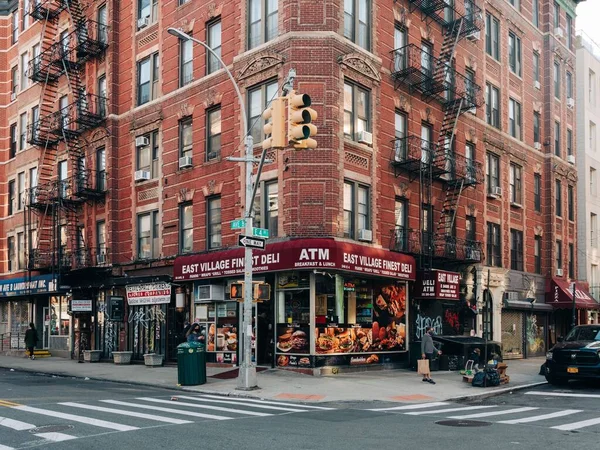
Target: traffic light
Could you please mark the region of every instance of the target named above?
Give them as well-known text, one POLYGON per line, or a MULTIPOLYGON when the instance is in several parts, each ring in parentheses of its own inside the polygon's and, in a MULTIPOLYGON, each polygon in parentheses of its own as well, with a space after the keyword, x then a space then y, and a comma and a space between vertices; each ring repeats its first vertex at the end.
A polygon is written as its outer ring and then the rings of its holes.
POLYGON ((230 299, 239 299, 243 298, 243 288, 244 284, 243 282, 239 282, 237 283, 231 283, 230 288, 230 299))
POLYGON ((259 283, 254 285, 254 292, 253 294, 254 300, 270 300, 270 296, 271 292, 270 285, 267 283, 259 283))
POLYGON ((263 142, 263 149, 278 147, 282 148, 287 146, 285 131, 285 98, 279 97, 273 100, 268 108, 262 114, 263 119, 269 121, 263 128, 265 136, 265 140, 263 142))
POLYGON ((313 149, 317 147, 317 141, 310 136, 316 136, 317 128, 312 122, 318 117, 316 111, 310 108, 311 104, 311 99, 309 95, 305 94, 298 94, 294 91, 291 91, 288 97, 288 141, 293 144, 295 149, 313 149))

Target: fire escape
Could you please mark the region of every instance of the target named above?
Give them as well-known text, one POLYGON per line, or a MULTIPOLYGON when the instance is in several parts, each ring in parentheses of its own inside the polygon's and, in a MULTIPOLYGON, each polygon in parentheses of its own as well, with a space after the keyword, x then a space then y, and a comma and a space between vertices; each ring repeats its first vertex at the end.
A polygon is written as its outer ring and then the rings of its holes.
POLYGON ((29 14, 41 22, 41 52, 33 57, 28 68, 28 77, 41 85, 38 117, 33 117, 27 131, 27 141, 40 149, 36 181, 32 180, 28 193, 25 220, 28 238, 28 270, 52 272, 59 275, 65 271, 106 264, 106 258, 93 255, 85 242, 84 227, 78 223, 85 203, 104 201, 106 190, 105 172, 86 168, 86 132, 103 125, 107 112, 107 98, 86 92, 86 61, 102 57, 108 45, 108 31, 106 25, 88 19, 77 0, 40 0, 32 4, 29 14), (67 15, 70 27, 59 34, 59 19, 67 15))
POLYGON ((424 211, 420 216, 420 230, 398 227, 394 230, 392 249, 418 255, 422 269, 432 268, 434 264, 471 263, 480 262, 482 258, 481 243, 472 236, 463 239, 456 236, 455 227, 457 208, 464 190, 484 182, 484 175, 481 163, 474 160, 474 155, 459 155, 454 150, 454 140, 459 117, 483 104, 483 97, 480 86, 476 85, 473 78, 462 75, 454 69, 454 60, 458 42, 465 38, 472 39, 479 35, 483 22, 481 9, 475 5, 474 0, 409 0, 411 12, 419 10, 424 21, 429 24, 435 22, 441 25, 444 37, 439 57, 435 57, 430 46, 409 44, 393 51, 391 74, 396 88, 405 87, 411 94, 418 93, 425 102, 440 102, 444 116, 436 143, 431 136, 408 134, 393 141, 393 165, 396 177, 403 173, 408 173, 411 181, 418 178, 422 203, 432 207, 432 188, 434 183, 441 183, 443 191, 443 201, 437 226, 433 225, 433 210, 424 211), (456 4, 464 1, 464 11, 459 11, 456 4))

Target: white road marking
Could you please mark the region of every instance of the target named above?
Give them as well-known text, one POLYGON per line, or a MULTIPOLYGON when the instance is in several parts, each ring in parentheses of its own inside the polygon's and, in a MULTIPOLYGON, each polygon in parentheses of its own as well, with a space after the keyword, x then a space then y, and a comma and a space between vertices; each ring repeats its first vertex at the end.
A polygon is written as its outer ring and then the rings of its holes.
POLYGON ((63 413, 55 411, 32 407, 24 405, 20 405, 11 408, 18 410, 46 416, 54 418, 59 418, 90 425, 120 431, 130 431, 140 429, 137 427, 129 426, 97 419, 81 416, 63 413))
MULTIPOLYGON (((211 405, 195 404, 183 402, 177 402, 176 405, 208 409, 212 410, 242 414, 253 416, 270 416, 273 414, 252 411, 248 411, 231 408, 222 407, 216 406, 211 405)), ((140 400, 152 402, 169 404, 173 405, 175 403, 173 401, 160 399, 148 398, 137 398, 137 400, 140 400)), ((186 397, 178 397, 181 398, 188 398, 186 397)))
POLYGON ((123 415, 133 417, 169 423, 174 424, 184 424, 193 423, 193 422, 186 420, 177 419, 149 414, 123 410, 111 408, 107 408, 99 406, 90 405, 71 402, 58 403, 59 404, 72 407, 79 408, 96 411, 123 415))
POLYGON ((541 415, 524 418, 497 422, 497 423, 508 424, 513 424, 528 423, 533 422, 560 417, 571 415, 577 413, 582 412, 582 410, 564 410, 556 412, 542 415, 541 415))
POLYGON ((0 445, 0 450, 16 450, 13 447, 5 446, 1 444, 0 445))
POLYGON ((170 408, 165 408, 152 405, 146 405, 135 403, 118 401, 116 400, 99 400, 103 402, 123 406, 134 407, 132 408, 148 409, 156 411, 167 412, 183 415, 192 416, 198 418, 218 420, 228 420, 232 418, 230 417, 212 415, 170 408))
MULTIPOLYGON (((272 406, 256 404, 246 405, 253 408, 268 409, 274 410, 278 410, 290 412, 305 412, 305 410, 288 408, 272 406)), ((234 401, 226 400, 220 400, 204 398, 194 397, 189 397, 189 398, 197 401, 228 404, 240 406, 240 403, 234 401)), ((179 398, 187 398, 184 396, 176 396, 179 398)), ((222 398, 221 396, 217 398, 222 398)))
MULTIPOLYGON (((299 404, 290 403, 264 400, 253 399, 237 397, 228 397, 228 399, 234 400, 244 403, 249 403, 268 404, 284 406, 298 407, 310 409, 325 410, 332 410, 336 409, 327 407, 299 404)), ((204 398, 223 399, 223 397, 212 395, 203 395, 195 398, 204 398)))
POLYGON ((370 409, 367 410, 371 411, 398 411, 402 410, 421 409, 440 406, 448 405, 451 403, 445 402, 430 402, 432 403, 416 404, 405 405, 394 407, 384 408, 370 409))
POLYGON ((463 419, 478 418, 494 416, 499 415, 504 415, 529 411, 538 409, 540 408, 534 407, 523 407, 517 408, 507 410, 490 412, 479 413, 460 416, 456 416, 448 417, 451 419, 463 419))
POLYGON ((600 424, 600 418, 594 418, 596 419, 591 419, 558 426, 550 427, 553 429, 568 431, 575 430, 594 425, 600 424))
POLYGON ((53 442, 60 442, 75 439, 78 437, 62 433, 54 432, 50 432, 48 433, 35 433, 35 436, 37 436, 53 442))
POLYGON ((416 415, 437 414, 443 414, 451 412, 464 411, 470 411, 480 409, 484 409, 497 407, 494 405, 487 405, 485 406, 474 406, 455 408, 443 409, 430 411, 430 410, 426 411, 408 412, 403 414, 409 415, 413 415, 418 416, 416 415))
POLYGON ((526 392, 525 395, 549 396, 560 397, 565 397, 586 398, 600 398, 600 395, 596 394, 583 394, 571 393, 549 392, 545 392, 534 391, 530 392, 526 392))
POLYGON ((36 428, 36 425, 31 424, 8 418, 0 417, 0 426, 7 427, 19 431, 28 430, 36 428))

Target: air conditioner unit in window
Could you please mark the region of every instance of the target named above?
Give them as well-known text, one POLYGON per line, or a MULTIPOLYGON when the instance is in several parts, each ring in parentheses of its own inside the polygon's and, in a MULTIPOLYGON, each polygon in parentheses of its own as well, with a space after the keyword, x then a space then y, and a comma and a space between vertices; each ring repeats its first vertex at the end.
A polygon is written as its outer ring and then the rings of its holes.
POLYGON ((480 261, 481 259, 481 251, 467 246, 466 251, 466 258, 467 260, 480 261))
POLYGON ((142 181, 149 180, 150 178, 150 173, 149 171, 141 170, 137 170, 135 173, 134 178, 136 182, 138 181, 142 181))
POLYGON ((184 156, 179 158, 179 169, 181 169, 191 167, 193 166, 192 161, 192 157, 190 156, 184 156))
POLYGON ((534 148, 538 150, 541 150, 542 146, 541 142, 534 142, 534 148))
POLYGON ((492 187, 491 191, 488 194, 488 196, 494 198, 501 197, 502 195, 502 188, 497 186, 496 187, 492 187))
POLYGON ((466 36, 467 39, 471 41, 479 41, 480 39, 480 31, 474 31, 466 36))
POLYGON ((361 131, 357 133, 357 138, 358 142, 364 144, 368 145, 372 145, 373 141, 373 138, 372 133, 365 131, 361 131))
POLYGON ((137 26, 138 24, 138 29, 140 29, 144 28, 148 26, 150 21, 150 18, 151 17, 148 16, 138 19, 137 26))
POLYGON ((564 33, 562 28, 558 27, 554 29, 554 32, 555 36, 559 38, 563 38, 564 37, 564 33))
POLYGON ((12 100, 10 101, 15 101, 17 97, 17 96, 16 92, 12 92, 11 95, 10 99, 12 100))
POLYGON ((225 287, 222 285, 198 285, 196 291, 195 301, 223 300, 225 299, 225 287))
POLYGON ((372 240, 372 230, 366 229, 359 229, 358 232, 358 240, 371 242, 372 240))
POLYGON ((567 158, 567 162, 574 165, 575 163, 575 156, 573 155, 568 155, 567 158))
POLYGON ((562 268, 558 268, 556 271, 556 275, 562 277, 563 275, 563 270, 562 268))
POLYGON ((538 81, 534 81, 534 87, 539 90, 541 89, 541 83, 538 81))
POLYGON ((98 254, 96 257, 96 261, 98 265, 102 265, 106 263, 106 255, 104 254, 98 254))
POLYGON ((136 136, 135 143, 136 147, 144 147, 149 145, 149 139, 145 136, 138 136, 137 138, 136 136))
POLYGON ((575 102, 574 98, 567 98, 567 107, 572 108, 574 108, 575 104, 575 102))

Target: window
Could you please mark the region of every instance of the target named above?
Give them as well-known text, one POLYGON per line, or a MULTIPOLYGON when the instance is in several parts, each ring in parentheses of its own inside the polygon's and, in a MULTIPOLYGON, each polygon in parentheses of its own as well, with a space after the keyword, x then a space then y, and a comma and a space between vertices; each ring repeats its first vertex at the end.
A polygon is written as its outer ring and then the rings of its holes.
POLYGON ((149 57, 145 58, 137 63, 137 70, 138 74, 137 85, 137 105, 142 105, 158 97, 159 65, 159 56, 157 52, 149 57))
POLYGON ((96 152, 96 176, 97 182, 96 186, 97 190, 102 192, 106 191, 107 187, 106 166, 106 152, 104 147, 100 147, 96 152))
POLYGON ((68 186, 67 164, 67 160, 63 160, 58 162, 58 170, 59 190, 59 194, 61 198, 67 198, 68 186))
POLYGON ((521 77, 521 39, 514 34, 513 32, 509 32, 509 65, 512 72, 521 77))
POLYGON ((589 123, 589 144, 590 150, 595 151, 596 151, 596 125, 591 120, 589 123))
POLYGON ((259 183, 255 199, 254 210, 255 216, 254 221, 255 227, 261 227, 269 230, 270 237, 278 236, 278 184, 277 180, 272 180, 270 181, 264 181, 259 183))
POLYGON ((159 234, 158 211, 153 211, 146 213, 138 214, 137 227, 137 243, 138 259, 144 259, 157 258, 159 254, 159 243, 158 245, 159 234))
POLYGON ((408 204, 405 198, 395 198, 395 251, 408 251, 408 226, 407 228, 408 220, 408 204))
POLYGON ((541 144, 540 131, 540 113, 538 112, 534 112, 533 115, 533 133, 534 143, 538 143, 541 144))
MULTIPOLYGON (((97 221, 96 228, 96 249, 97 255, 101 255, 106 256, 107 251, 106 244, 106 232, 105 221, 97 221)), ((97 262, 100 263, 101 258, 97 258, 97 262)))
POLYGON ((520 0, 509 0, 510 4, 517 9, 520 10, 520 0))
POLYGON ((29 22, 30 4, 30 0, 23 0, 23 4, 22 25, 22 29, 23 31, 29 26, 29 22))
POLYGON ((206 160, 209 161, 219 159, 221 154, 221 107, 207 111, 207 139, 206 160))
POLYGON ((31 124, 31 131, 30 138, 37 140, 38 140, 40 127, 39 118, 39 106, 35 106, 32 108, 31 117, 32 117, 31 124))
POLYGON ((465 147, 465 159, 466 177, 466 181, 471 182, 476 182, 477 173, 475 163, 476 159, 475 158, 475 145, 470 142, 466 142, 465 147))
POLYGON ((433 127, 430 123, 423 122, 421 125, 421 161, 424 163, 430 163, 434 154, 433 139, 433 127))
POLYGON ((207 240, 208 238, 207 247, 209 249, 213 249, 221 247, 221 197, 209 197, 207 200, 207 240))
POLYGON ((192 117, 187 117, 179 120, 179 156, 183 157, 187 156, 192 157, 193 144, 192 129, 192 117))
POLYGON ((15 186, 15 180, 10 180, 8 186, 8 214, 9 216, 13 214, 15 210, 15 193, 16 195, 15 186))
POLYGON ((502 266, 501 255, 501 244, 500 225, 488 222, 487 225, 487 266, 500 267, 502 266))
POLYGON ((500 60, 500 24, 498 20, 492 15, 486 12, 486 53, 488 54, 497 60, 500 60))
POLYGON ((248 91, 248 110, 249 108, 248 116, 249 124, 252 128, 251 133, 255 144, 261 143, 264 139, 264 134, 263 127, 266 122, 261 119, 262 113, 278 93, 278 86, 276 81, 271 81, 254 88, 248 91))
POLYGON ((188 39, 189 40, 184 40, 180 39, 179 42, 180 69, 179 73, 180 73, 179 87, 182 87, 192 82, 193 80, 193 41, 188 39))
POLYGON ((593 196, 597 196, 597 188, 596 169, 591 167, 590 168, 589 174, 590 178, 590 195, 593 196))
POLYGON ((511 269, 514 270, 523 271, 523 232, 518 230, 511 229, 511 269))
POLYGON ((29 87, 29 80, 27 75, 27 71, 29 62, 29 56, 27 52, 26 52, 21 55, 20 62, 20 78, 21 92, 29 87))
POLYGON ((573 147, 572 149, 573 141, 572 131, 571 129, 567 129, 567 154, 568 156, 572 156, 573 154, 573 147))
POLYGON ((10 272, 14 270, 15 245, 15 243, 14 236, 10 236, 7 238, 8 256, 8 271, 10 272))
POLYGON ((407 152, 407 146, 405 141, 407 125, 407 115, 397 111, 395 113, 395 161, 401 162, 406 160, 408 155, 407 152))
POLYGON ((358 230, 370 230, 370 188, 367 186, 356 183, 357 182, 346 181, 344 184, 344 196, 343 200, 344 206, 344 211, 343 226, 344 236, 353 239, 358 239, 358 230))
POLYGON ((555 61, 554 64, 553 68, 554 86, 554 94, 555 98, 560 99, 560 67, 559 63, 555 61))
POLYGON ((138 0, 138 20, 137 29, 139 30, 145 27, 158 21, 158 0, 138 0))
POLYGON ((500 166, 500 160, 498 156, 491 153, 487 153, 486 175, 487 181, 488 190, 487 192, 491 194, 495 193, 495 188, 500 186, 499 176, 500 166))
POLYGON ((192 0, 178 0, 178 5, 180 6, 189 2, 190 1, 192 0))
MULTIPOLYGON (((217 20, 211 22, 207 24, 207 38, 206 38, 208 46, 221 58, 221 47, 222 43, 221 38, 221 20, 217 20)), ((207 51, 207 62, 206 71, 208 75, 220 69, 220 64, 218 60, 212 53, 207 51)))
POLYGON ((18 66, 14 66, 11 70, 11 95, 12 93, 11 100, 12 100, 16 99, 16 95, 18 90, 19 83, 18 85, 18 66))
POLYGON ((595 105, 596 101, 596 94, 595 96, 596 88, 596 78, 595 73, 594 71, 590 69, 588 75, 588 99, 590 103, 590 104, 595 105))
POLYGON ((541 212, 541 186, 542 182, 541 175, 539 174, 534 174, 534 210, 537 212, 541 212))
POLYGON ((562 188, 561 181, 559 180, 555 180, 555 204, 556 216, 558 217, 562 217, 562 188))
POLYGON ((104 44, 108 44, 108 22, 107 9, 106 5, 103 5, 98 8, 97 16, 98 18, 98 39, 100 43, 104 44))
POLYGON ((248 14, 249 22, 248 49, 253 48, 276 37, 278 33, 278 0, 249 0, 248 14))
POLYGON ((542 236, 536 235, 534 239, 534 272, 538 274, 542 274, 542 236))
POLYGON ((394 32, 394 71, 399 71, 404 70, 407 66, 407 55, 405 46, 406 46, 408 41, 406 29, 396 24, 394 32))
POLYGON ((562 270, 563 263, 562 256, 562 241, 558 240, 557 240, 555 244, 556 261, 556 265, 557 269, 562 270))
POLYGON ((24 172, 20 172, 17 176, 17 210, 22 210, 24 205, 25 193, 25 174, 24 172))
POLYGON ((567 196, 568 204, 568 220, 573 221, 574 219, 574 190, 573 186, 569 185, 568 186, 568 198, 567 196))
POLYGON ((27 113, 21 113, 19 120, 20 130, 19 150, 22 150, 21 151, 25 149, 27 140, 26 141, 27 131, 27 113))
POLYGON ((510 200, 512 204, 522 205, 522 167, 511 163, 510 166, 510 200))
POLYGON ((14 123, 10 125, 10 141, 9 154, 9 158, 13 158, 16 156, 17 148, 17 125, 18 124, 14 123))
POLYGON ((367 50, 370 50, 370 19, 371 11, 370 0, 344 0, 344 36, 361 47, 367 50))
POLYGON ((592 247, 597 248, 598 246, 598 241, 597 237, 598 229, 597 215, 594 213, 590 213, 590 244, 592 247))
POLYGON ((105 117, 107 113, 107 94, 106 81, 106 77, 107 76, 103 75, 99 77, 97 82, 98 86, 98 97, 99 95, 98 104, 98 113, 101 117, 105 117))
POLYGON ((433 247, 432 248, 433 242, 432 236, 433 224, 433 210, 432 205, 428 204, 422 204, 422 252, 425 254, 431 254, 433 247))
POLYGON ((522 139, 522 135, 521 108, 521 104, 516 101, 512 99, 509 99, 509 130, 511 136, 520 140, 522 139))
POLYGON ((535 26, 539 28, 539 0, 532 0, 532 21, 534 25, 535 26))
POLYGON ((554 27, 555 29, 560 27, 560 7, 557 2, 553 2, 553 19, 554 27))
POLYGON ((488 83, 486 85, 486 120, 488 124, 493 126, 500 129, 500 121, 499 98, 499 89, 488 83))
POLYGON ((346 82, 344 85, 344 135, 352 140, 357 140, 359 131, 370 131, 370 92, 362 88, 357 85, 346 82))
POLYGON ((539 82, 540 80, 540 58, 538 53, 537 52, 533 52, 533 78, 534 82, 539 82))
POLYGON ((17 10, 13 11, 12 22, 12 35, 11 44, 13 44, 17 43, 18 39, 19 31, 19 12, 20 11, 17 10))
POLYGON ((191 202, 187 202, 179 205, 179 220, 180 224, 179 253, 187 253, 193 251, 193 206, 191 202))
POLYGON ((60 120, 62 123, 62 127, 66 129, 69 128, 69 116, 68 99, 68 95, 64 95, 59 98, 59 108, 60 120))
POLYGON ((560 143, 561 139, 560 132, 560 124, 559 122, 555 122, 554 133, 554 141, 555 155, 559 157, 561 157, 561 147, 560 143))
POLYGON ((475 88, 476 84, 475 83, 475 72, 469 69, 465 69, 465 87, 466 99, 467 103, 473 104, 473 105, 477 104, 477 100, 475 88))
POLYGON ((568 245, 569 252, 568 273, 568 277, 572 279, 575 277, 574 272, 574 265, 575 259, 574 250, 574 246, 571 242, 568 245))
POLYGON ((465 232, 466 244, 467 246, 472 245, 476 240, 476 217, 468 215, 465 220, 465 232))
POLYGON ((566 74, 566 95, 568 99, 573 99, 572 82, 572 76, 571 72, 567 71, 566 74))
POLYGON ((25 245, 24 234, 24 232, 17 233, 17 269, 25 269, 25 245))
POLYGON ((137 156, 136 157, 136 170, 142 170, 150 172, 150 178, 153 179, 158 177, 159 173, 159 134, 158 130, 154 130, 142 136, 148 140, 149 145, 147 145, 136 147, 137 156))
POLYGON ((38 178, 38 167, 33 167, 35 168, 30 168, 29 173, 29 203, 31 204, 35 203, 37 194, 38 178))

